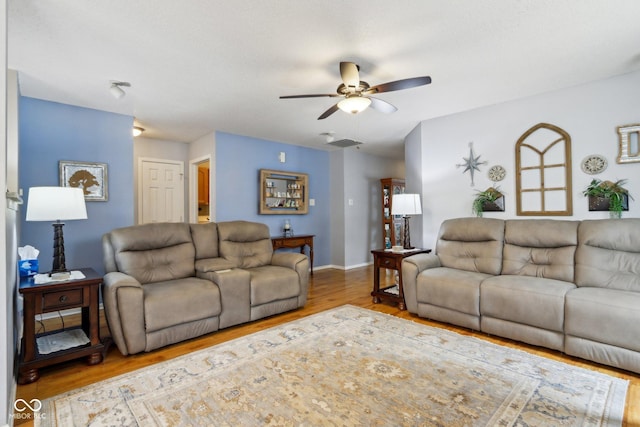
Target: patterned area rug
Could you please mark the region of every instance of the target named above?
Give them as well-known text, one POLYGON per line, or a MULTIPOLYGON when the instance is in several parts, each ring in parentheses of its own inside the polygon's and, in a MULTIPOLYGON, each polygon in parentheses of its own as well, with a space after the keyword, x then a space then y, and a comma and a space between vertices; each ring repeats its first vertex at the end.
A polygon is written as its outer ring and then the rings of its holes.
POLYGON ((628 381, 496 345, 484 341, 353 306, 343 306, 117 377, 49 399, 43 403, 44 418, 35 420, 37 425, 78 426, 82 425, 159 426, 316 426, 320 425, 351 426, 621 426, 628 381))

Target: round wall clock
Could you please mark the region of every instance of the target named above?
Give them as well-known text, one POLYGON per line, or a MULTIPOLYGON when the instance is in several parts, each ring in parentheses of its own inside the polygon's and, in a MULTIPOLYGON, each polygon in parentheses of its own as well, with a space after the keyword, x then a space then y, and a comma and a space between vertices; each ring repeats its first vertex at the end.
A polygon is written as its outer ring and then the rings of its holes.
POLYGON ((606 158, 600 155, 594 155, 590 155, 583 159, 581 166, 582 170, 586 173, 591 175, 598 174, 605 170, 608 164, 606 158))
POLYGON ((498 165, 494 166, 492 166, 488 171, 488 176, 490 180, 495 182, 503 180, 506 174, 506 170, 502 166, 498 165))

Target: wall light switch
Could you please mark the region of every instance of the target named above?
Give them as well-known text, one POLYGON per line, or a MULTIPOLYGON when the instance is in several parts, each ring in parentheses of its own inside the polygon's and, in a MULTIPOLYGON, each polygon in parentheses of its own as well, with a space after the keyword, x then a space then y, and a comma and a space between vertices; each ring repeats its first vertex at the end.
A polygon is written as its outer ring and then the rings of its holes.
POLYGON ((281 163, 285 163, 286 161, 286 153, 284 152, 280 152, 279 155, 279 160, 281 163))
POLYGON ((354 204, 354 200, 350 198, 349 200, 348 198, 348 204, 349 206, 353 206, 354 204))
POLYGON ((309 200, 309 206, 315 206, 315 199, 311 198, 309 200))

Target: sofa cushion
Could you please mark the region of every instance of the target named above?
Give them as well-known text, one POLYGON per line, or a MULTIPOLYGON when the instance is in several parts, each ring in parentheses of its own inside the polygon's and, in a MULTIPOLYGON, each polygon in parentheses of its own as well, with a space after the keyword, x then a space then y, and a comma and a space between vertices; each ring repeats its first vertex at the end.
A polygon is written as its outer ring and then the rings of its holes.
POLYGON ((477 316, 480 315, 479 307, 480 295, 480 283, 491 276, 487 274, 454 269, 446 267, 440 267, 425 270, 418 275, 416 289, 416 295, 418 304, 427 304, 442 307, 477 316))
POLYGON ((573 283, 551 279, 526 276, 508 275, 502 275, 489 278, 481 283, 480 290, 480 310, 482 315, 559 332, 563 332, 565 314, 564 310, 565 294, 576 287, 573 283))
POLYGON ((599 287, 640 292, 640 218, 626 218, 624 219, 589 220, 582 221, 578 229, 578 247, 576 253, 576 282, 577 286, 599 287))
POLYGON ((485 218, 457 218, 446 220, 442 223, 436 245, 436 252, 443 267, 495 275, 499 274, 502 268, 502 257, 504 234, 504 220, 485 218))
POLYGON ((191 237, 189 225, 184 223, 153 223, 122 228, 111 231, 108 236, 112 247, 118 271, 125 273, 133 277, 141 283, 150 283, 188 277, 195 275, 194 259, 195 251, 191 237))
POLYGON ((301 292, 298 274, 294 270, 284 267, 267 265, 258 267, 247 269, 251 276, 250 282, 251 290, 251 306, 255 306, 271 302, 299 296, 301 292))
POLYGON ((270 264, 273 252, 273 248, 270 236, 269 229, 265 224, 245 221, 218 222, 219 248, 220 256, 228 260, 240 268, 251 268, 270 264))
POLYGON ((182 279, 143 285, 144 299, 144 316, 147 333, 176 325, 217 316, 221 313, 220 294, 218 287, 211 281, 194 277, 182 279))
POLYGON ((566 316, 565 331, 566 335, 579 337, 598 342, 629 349, 640 352, 640 328, 638 324, 638 318, 640 311, 640 294, 636 292, 599 288, 580 287, 569 292, 566 296, 566 316))
POLYGON ((520 275, 547 278, 570 282, 574 281, 574 259, 577 242, 577 235, 578 221, 552 220, 509 220, 505 221, 505 229, 502 274, 507 275, 520 275))
POLYGON ((209 223, 195 224, 190 224, 190 228, 195 250, 195 259, 197 260, 211 258, 215 258, 219 256, 218 245, 218 232, 216 223, 210 222, 209 223))

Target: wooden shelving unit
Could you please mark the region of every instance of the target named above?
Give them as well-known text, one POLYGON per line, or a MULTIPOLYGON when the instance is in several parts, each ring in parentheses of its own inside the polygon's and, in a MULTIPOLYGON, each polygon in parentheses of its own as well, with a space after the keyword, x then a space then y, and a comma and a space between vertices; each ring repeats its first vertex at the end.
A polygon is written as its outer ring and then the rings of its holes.
POLYGON ((260 199, 259 214, 308 214, 308 175, 303 173, 260 169, 260 199))
POLYGON ((382 234, 383 238, 382 240, 383 248, 390 248, 395 245, 402 245, 402 217, 391 215, 394 195, 399 194, 403 194, 405 190, 405 183, 404 179, 392 178, 385 178, 380 180, 381 184, 382 234))

